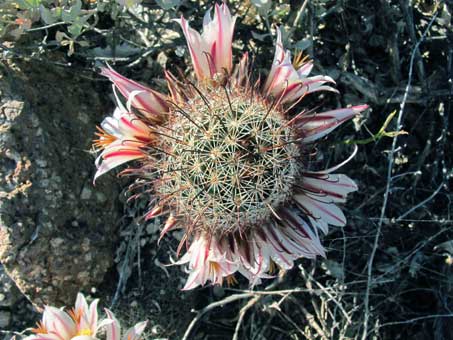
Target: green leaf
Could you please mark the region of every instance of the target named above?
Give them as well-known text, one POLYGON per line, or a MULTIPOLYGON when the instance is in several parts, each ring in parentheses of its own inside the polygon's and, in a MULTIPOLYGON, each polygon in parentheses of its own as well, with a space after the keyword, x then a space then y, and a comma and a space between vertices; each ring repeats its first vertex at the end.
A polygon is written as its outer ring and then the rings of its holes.
POLYGON ((82 4, 81 0, 76 0, 75 4, 71 7, 71 10, 78 14, 80 14, 82 8, 82 4))
POLYGON ((61 20, 62 12, 63 12, 62 7, 56 7, 52 9, 51 10, 51 11, 53 15, 56 19, 61 20))
POLYGON ((41 0, 18 0, 17 3, 20 9, 24 9, 28 10, 33 9, 39 9, 41 2, 41 0))
POLYGON ((75 39, 82 33, 83 29, 83 25, 79 24, 80 23, 76 23, 71 25, 67 27, 69 33, 73 39, 75 39))
POLYGON ((57 21, 53 13, 48 9, 41 5, 40 8, 41 19, 48 25, 57 22, 57 21))
POLYGON ((69 23, 73 22, 80 16, 81 12, 81 8, 82 4, 80 0, 77 0, 73 6, 68 10, 64 10, 62 13, 62 20, 67 23, 69 23))

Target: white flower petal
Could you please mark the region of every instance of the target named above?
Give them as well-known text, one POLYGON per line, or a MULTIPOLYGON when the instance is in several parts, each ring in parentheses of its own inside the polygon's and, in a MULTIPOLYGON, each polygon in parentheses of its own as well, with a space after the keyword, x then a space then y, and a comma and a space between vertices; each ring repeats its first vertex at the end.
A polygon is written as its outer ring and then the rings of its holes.
POLYGON ((119 323, 115 316, 109 309, 105 308, 106 316, 107 314, 108 319, 112 320, 113 321, 106 325, 106 339, 109 340, 120 340, 121 338, 121 328, 119 323))
POLYGON ((127 330, 124 336, 123 335, 123 340, 138 340, 146 327, 147 323, 147 321, 143 321, 138 323, 134 326, 127 330))

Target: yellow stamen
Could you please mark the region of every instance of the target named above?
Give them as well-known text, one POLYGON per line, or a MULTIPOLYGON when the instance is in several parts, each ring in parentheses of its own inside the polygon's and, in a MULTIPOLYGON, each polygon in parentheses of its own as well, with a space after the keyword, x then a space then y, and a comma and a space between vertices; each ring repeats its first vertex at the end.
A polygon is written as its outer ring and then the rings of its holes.
POLYGON ((277 268, 277 265, 273 262, 275 261, 270 260, 269 269, 269 274, 272 274, 270 275, 274 274, 277 268))
POLYGON ((233 286, 238 284, 238 282, 234 275, 230 275, 226 277, 226 281, 228 286, 233 286))
MULTIPOLYGON (((83 310, 81 307, 78 309, 72 308, 68 313, 70 316, 74 321, 78 328, 80 325, 80 324, 83 314, 83 310)), ((93 334, 92 333, 91 329, 87 328, 82 328, 78 330, 77 335, 78 336, 90 336, 93 334)))
POLYGON ((209 263, 210 269, 210 273, 218 272, 220 271, 220 267, 219 263, 215 262, 211 262, 209 263))
POLYGON ((99 131, 94 134, 100 138, 93 140, 93 144, 96 149, 100 150, 105 148, 116 140, 118 138, 106 132, 105 130, 98 126, 95 128, 99 131))
POLYGON ((80 307, 78 310, 75 310, 75 308, 72 308, 68 313, 70 316, 74 321, 77 325, 79 323, 82 315, 82 311, 80 307))
POLYGON ((91 336, 92 334, 92 333, 91 329, 81 329, 77 332, 77 336, 91 336))
POLYGON ((306 63, 309 57, 308 56, 308 55, 303 56, 303 52, 301 51, 297 53, 296 54, 293 59, 293 61, 292 63, 295 69, 297 70, 301 67, 302 67, 304 63, 306 63))
POLYGON ((31 329, 32 332, 36 334, 47 334, 48 332, 45 326, 42 322, 37 322, 36 325, 37 325, 36 328, 31 329))

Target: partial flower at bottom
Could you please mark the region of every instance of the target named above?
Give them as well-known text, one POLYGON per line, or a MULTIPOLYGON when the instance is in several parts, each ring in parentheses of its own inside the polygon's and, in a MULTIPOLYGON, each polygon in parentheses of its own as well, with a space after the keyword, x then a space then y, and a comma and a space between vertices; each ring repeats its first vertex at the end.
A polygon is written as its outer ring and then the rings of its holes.
POLYGON ((50 306, 45 306, 41 321, 37 323, 37 327, 32 329, 33 334, 25 338, 28 340, 97 340, 101 329, 106 328, 107 336, 107 340, 138 340, 146 325, 146 322, 140 322, 126 332, 126 338, 119 338, 120 324, 110 311, 106 309, 107 317, 99 322, 97 307, 99 299, 95 299, 89 306, 83 294, 78 293, 75 305, 69 312, 50 306))
POLYGON ((119 322, 114 315, 109 309, 105 309, 106 314, 109 320, 113 321, 106 325, 106 340, 139 340, 147 324, 147 321, 143 321, 138 323, 124 332, 124 334, 121 334, 121 326, 119 322))

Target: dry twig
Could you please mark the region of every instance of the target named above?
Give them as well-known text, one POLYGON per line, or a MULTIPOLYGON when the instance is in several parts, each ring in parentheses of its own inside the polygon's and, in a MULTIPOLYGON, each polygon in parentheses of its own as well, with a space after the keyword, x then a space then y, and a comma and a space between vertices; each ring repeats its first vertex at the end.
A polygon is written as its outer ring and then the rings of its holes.
MULTIPOLYGON (((388 155, 387 182, 382 207, 372 251, 368 262, 367 281, 367 285, 364 300, 364 316, 362 340, 366 340, 368 333, 368 325, 370 316, 369 303, 369 298, 372 281, 372 274, 374 258, 377 250, 382 226, 385 216, 388 201, 391 190, 392 178, 392 173, 394 161, 394 155, 396 150, 398 135, 394 135, 391 150, 388 155)), ((419 47, 425 38, 431 27, 437 17, 438 13, 436 12, 431 19, 426 29, 413 48, 410 59, 408 79, 405 93, 399 109, 396 130, 398 133, 402 127, 402 120, 407 98, 411 85, 412 81, 414 60, 419 47)))

